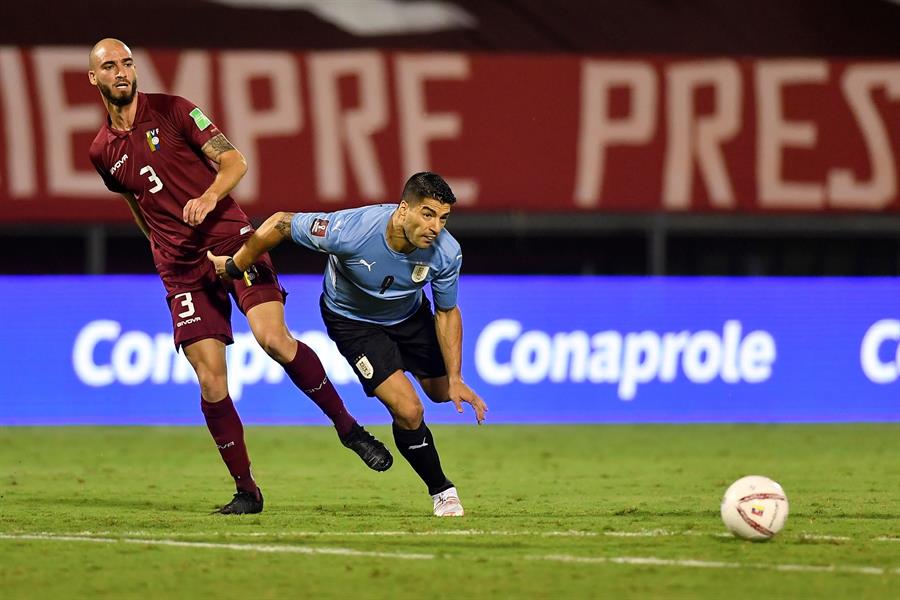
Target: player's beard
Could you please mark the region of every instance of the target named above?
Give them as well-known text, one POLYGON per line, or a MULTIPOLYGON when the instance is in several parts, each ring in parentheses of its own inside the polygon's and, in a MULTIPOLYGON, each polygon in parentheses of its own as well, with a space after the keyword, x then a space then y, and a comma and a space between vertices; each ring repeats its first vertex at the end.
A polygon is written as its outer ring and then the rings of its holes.
POLYGON ((132 103, 137 92, 137 79, 135 78, 132 83, 130 93, 124 96, 117 97, 113 95, 113 90, 112 86, 108 86, 101 84, 98 86, 104 98, 112 104, 119 107, 123 107, 131 104, 132 103))

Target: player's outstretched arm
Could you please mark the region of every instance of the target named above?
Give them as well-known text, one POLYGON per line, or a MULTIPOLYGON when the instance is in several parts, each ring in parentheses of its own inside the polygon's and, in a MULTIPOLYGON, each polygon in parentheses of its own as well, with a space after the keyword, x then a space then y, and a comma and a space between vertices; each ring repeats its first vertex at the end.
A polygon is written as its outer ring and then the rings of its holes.
POLYGON ((129 193, 122 193, 121 195, 127 203, 132 213, 136 223, 142 232, 149 241, 150 238, 150 230, 139 208, 138 203, 133 194, 129 193))
MULTIPOLYGON (((278 212, 269 217, 231 258, 235 266, 241 273, 255 263, 261 255, 275 247, 284 240, 291 237, 291 223, 294 213, 284 212, 278 212)), ((227 256, 217 256, 208 251, 208 257, 213 263, 219 276, 230 276, 226 268, 227 256)))
POLYGON ((199 225, 214 208, 219 200, 227 195, 238 183, 247 171, 247 163, 242 153, 233 146, 221 132, 205 143, 201 149, 207 157, 218 165, 218 172, 213 182, 200 197, 189 199, 183 210, 183 220, 188 224, 194 226, 199 225))
POLYGON ((488 408, 486 404, 463 380, 461 374, 462 338, 462 323, 461 314, 457 306, 451 309, 443 310, 438 308, 435 312, 435 326, 438 340, 447 371, 449 387, 448 395, 459 413, 463 413, 462 402, 469 403, 474 409, 478 425, 483 422, 488 408))

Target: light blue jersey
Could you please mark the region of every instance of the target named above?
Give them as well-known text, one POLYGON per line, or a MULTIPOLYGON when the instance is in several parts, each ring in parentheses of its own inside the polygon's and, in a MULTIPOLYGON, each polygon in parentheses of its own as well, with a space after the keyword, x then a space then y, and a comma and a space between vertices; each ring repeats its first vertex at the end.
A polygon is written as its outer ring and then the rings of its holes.
POLYGON ((351 319, 387 325, 399 323, 412 315, 421 306, 424 286, 430 282, 435 308, 448 309, 456 306, 459 274, 462 262, 461 246, 445 228, 430 247, 423 249, 418 248, 408 254, 399 253, 389 248, 386 233, 391 214, 397 208, 396 204, 367 206, 328 213, 296 213, 292 220, 292 238, 295 243, 330 255, 323 286, 326 306, 333 312, 351 319))

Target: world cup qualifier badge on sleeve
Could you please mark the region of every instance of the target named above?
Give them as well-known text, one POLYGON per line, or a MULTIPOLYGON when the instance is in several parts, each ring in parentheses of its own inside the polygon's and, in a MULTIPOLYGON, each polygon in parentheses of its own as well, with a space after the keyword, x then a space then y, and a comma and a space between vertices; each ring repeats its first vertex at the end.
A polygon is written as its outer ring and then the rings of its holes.
POLYGON ((188 114, 194 121, 199 130, 203 131, 209 127, 212 123, 208 117, 204 114, 200 108, 196 107, 188 114))
POLYGON ((310 227, 310 234, 317 237, 324 237, 326 233, 327 227, 330 221, 327 219, 316 218, 312 223, 310 227))

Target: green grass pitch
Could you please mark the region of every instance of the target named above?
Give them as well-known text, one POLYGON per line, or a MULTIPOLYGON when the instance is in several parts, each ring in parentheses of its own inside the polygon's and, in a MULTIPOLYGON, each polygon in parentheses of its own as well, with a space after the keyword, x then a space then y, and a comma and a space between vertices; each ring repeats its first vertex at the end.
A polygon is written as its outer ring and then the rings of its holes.
MULTIPOLYGON (((866 425, 433 426, 446 471, 458 486, 467 515, 458 519, 432 518, 430 496, 400 456, 388 473, 370 472, 324 427, 249 427, 246 434, 256 475, 267 497, 262 515, 227 517, 208 513, 229 499, 233 488, 206 430, 201 428, 0 428, 0 598, 17 598, 425 598, 885 598, 900 598, 900 424, 866 425), (719 518, 719 499, 730 482, 746 474, 764 474, 782 483, 791 503, 786 529, 770 543, 752 543, 728 537, 719 518)), ((372 432, 393 445, 388 427, 373 427, 372 432)))

